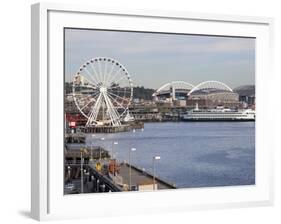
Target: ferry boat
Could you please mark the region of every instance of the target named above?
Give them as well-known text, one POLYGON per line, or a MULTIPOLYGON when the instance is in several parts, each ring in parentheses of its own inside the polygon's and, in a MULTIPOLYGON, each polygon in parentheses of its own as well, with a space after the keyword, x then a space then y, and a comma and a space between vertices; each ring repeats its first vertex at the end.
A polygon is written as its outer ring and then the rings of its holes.
POLYGON ((198 108, 198 104, 196 104, 196 108, 192 110, 186 112, 183 116, 183 120, 186 121, 255 121, 255 111, 251 109, 241 109, 235 110, 222 107, 218 107, 214 109, 200 109, 198 108))

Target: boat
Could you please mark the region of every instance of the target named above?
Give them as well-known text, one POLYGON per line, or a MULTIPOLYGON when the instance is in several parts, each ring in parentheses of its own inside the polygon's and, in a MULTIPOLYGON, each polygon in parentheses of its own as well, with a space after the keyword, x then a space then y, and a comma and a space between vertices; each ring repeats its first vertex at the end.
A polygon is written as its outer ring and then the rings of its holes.
POLYGON ((213 109, 200 109, 199 110, 198 105, 197 103, 195 109, 188 111, 184 114, 183 113, 182 120, 185 121, 255 121, 255 111, 251 109, 231 109, 220 106, 213 109))

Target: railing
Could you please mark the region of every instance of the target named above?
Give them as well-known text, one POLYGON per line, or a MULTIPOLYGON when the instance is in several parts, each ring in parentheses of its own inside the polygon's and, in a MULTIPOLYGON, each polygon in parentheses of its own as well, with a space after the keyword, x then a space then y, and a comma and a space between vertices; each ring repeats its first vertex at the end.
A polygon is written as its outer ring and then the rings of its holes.
POLYGON ((123 190, 123 189, 114 183, 113 183, 111 179, 110 179, 104 175, 96 171, 93 167, 89 166, 87 167, 90 167, 90 174, 91 172, 101 181, 99 182, 103 182, 111 191, 115 192, 119 192, 123 190))

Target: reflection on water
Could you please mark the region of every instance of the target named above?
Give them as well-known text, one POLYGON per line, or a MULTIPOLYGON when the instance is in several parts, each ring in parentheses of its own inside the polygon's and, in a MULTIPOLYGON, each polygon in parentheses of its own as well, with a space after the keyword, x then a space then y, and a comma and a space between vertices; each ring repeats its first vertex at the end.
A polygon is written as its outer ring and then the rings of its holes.
POLYGON ((137 130, 134 132, 128 132, 109 134, 103 134, 87 135, 87 144, 93 143, 95 145, 100 145, 111 151, 114 140, 119 142, 113 148, 113 154, 119 161, 128 160, 130 147, 138 149, 132 153, 132 163, 152 173, 152 158, 157 155, 162 158, 156 162, 156 174, 163 179, 176 184, 177 187, 200 187, 217 186, 240 185, 248 185, 255 184, 255 122, 183 122, 173 123, 168 122, 166 123, 145 123, 145 131, 137 130), (99 140, 104 136, 105 140, 99 140))

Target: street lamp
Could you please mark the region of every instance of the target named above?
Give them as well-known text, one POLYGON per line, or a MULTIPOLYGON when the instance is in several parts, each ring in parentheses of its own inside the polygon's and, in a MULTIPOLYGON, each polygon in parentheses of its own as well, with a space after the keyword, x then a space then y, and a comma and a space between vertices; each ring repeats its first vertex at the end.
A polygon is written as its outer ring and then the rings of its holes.
POLYGON ((114 145, 118 145, 118 142, 117 141, 113 141, 112 144, 112 153, 111 151, 112 160, 114 158, 113 153, 114 149, 114 145))
POLYGON ((90 158, 91 163, 93 160, 93 143, 91 141, 91 145, 90 158))
POLYGON ((87 150, 85 148, 81 148, 80 150, 80 154, 81 162, 80 160, 81 165, 80 163, 81 167, 80 166, 81 174, 81 192, 82 194, 84 190, 83 187, 83 166, 84 162, 83 153, 87 153, 87 150))
POLYGON ((95 134, 92 134, 91 146, 90 159, 91 163, 93 160, 93 142, 95 141, 93 141, 95 137, 95 134))
POLYGON ((131 192, 131 152, 136 151, 136 148, 131 148, 129 152, 129 189, 131 192))
POLYGON ((84 171, 84 174, 82 174, 86 176, 85 177, 83 181, 84 182, 88 181, 87 180, 87 175, 86 177, 87 173, 87 170, 86 169, 82 170, 84 171))
POLYGON ((96 184, 96 192, 99 192, 100 183, 99 179, 97 179, 96 184))
POLYGON ((161 157, 159 156, 154 156, 153 159, 153 190, 155 190, 155 162, 156 160, 160 160, 161 157))
MULTIPOLYGON (((99 152, 100 156, 99 154, 99 159, 101 162, 101 153, 102 155, 101 150, 101 146, 99 146, 99 150, 100 148, 99 152)), ((103 137, 99 140, 104 141, 106 139, 103 137)))
POLYGON ((68 166, 68 182, 71 182, 71 168, 72 167, 68 166))
POLYGON ((83 193, 83 149, 80 150, 80 157, 81 157, 80 161, 81 159, 80 163, 81 167, 80 166, 81 176, 81 193, 83 193))

